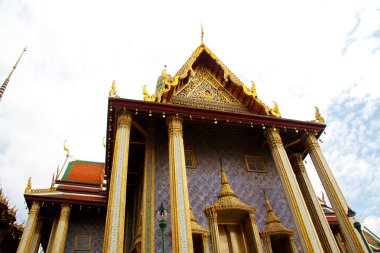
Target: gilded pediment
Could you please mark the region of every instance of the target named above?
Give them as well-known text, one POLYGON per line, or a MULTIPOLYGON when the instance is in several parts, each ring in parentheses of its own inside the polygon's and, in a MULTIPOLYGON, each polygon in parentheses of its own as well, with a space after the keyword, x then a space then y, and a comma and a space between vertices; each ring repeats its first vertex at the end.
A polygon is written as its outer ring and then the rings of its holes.
POLYGON ((179 97, 195 99, 203 100, 217 102, 231 104, 240 104, 232 95, 228 93, 222 85, 210 74, 206 68, 202 66, 197 69, 194 76, 188 84, 175 95, 179 97))
POLYGON ((191 102, 194 106, 207 108, 211 109, 215 107, 215 106, 219 109, 228 108, 232 111, 245 111, 245 107, 242 106, 240 102, 231 95, 214 77, 204 66, 199 66, 195 71, 193 78, 181 89, 172 97, 172 103, 179 104, 186 104, 186 102, 191 102))

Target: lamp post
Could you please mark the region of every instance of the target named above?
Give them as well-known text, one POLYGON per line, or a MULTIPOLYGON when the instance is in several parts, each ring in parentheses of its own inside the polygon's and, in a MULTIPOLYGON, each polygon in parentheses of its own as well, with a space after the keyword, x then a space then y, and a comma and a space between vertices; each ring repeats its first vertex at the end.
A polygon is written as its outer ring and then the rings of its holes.
POLYGON ((362 239, 369 253, 371 253, 373 252, 368 243, 368 242, 365 237, 361 228, 361 226, 360 222, 356 221, 355 217, 356 213, 357 212, 353 211, 349 206, 348 209, 347 215, 348 217, 352 217, 354 220, 353 226, 354 224, 354 226, 358 231, 361 236, 362 239))
POLYGON ((157 215, 157 219, 159 222, 159 227, 161 228, 162 236, 162 253, 165 253, 165 242, 164 233, 166 226, 167 221, 167 217, 168 211, 163 207, 163 203, 161 201, 161 204, 156 213, 157 215))

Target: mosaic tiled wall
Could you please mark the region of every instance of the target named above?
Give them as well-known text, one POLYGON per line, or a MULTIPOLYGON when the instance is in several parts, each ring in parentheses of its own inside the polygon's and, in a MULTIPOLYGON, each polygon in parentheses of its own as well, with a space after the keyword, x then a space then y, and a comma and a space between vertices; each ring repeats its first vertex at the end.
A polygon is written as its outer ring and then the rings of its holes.
MULTIPOLYGON (((263 140, 254 136, 254 132, 245 132, 233 130, 216 130, 215 128, 207 126, 189 126, 184 124, 184 141, 185 149, 194 151, 196 165, 196 169, 187 169, 187 175, 189 198, 190 203, 199 224, 205 228, 209 229, 208 221, 204 213, 205 206, 212 204, 216 201, 220 190, 220 171, 219 158, 223 158, 223 164, 232 188, 242 201, 252 206, 256 209, 258 227, 260 231, 265 227, 266 213, 266 206, 263 191, 265 190, 272 205, 278 217, 284 225, 295 232, 295 237, 297 246, 301 253, 300 245, 284 193, 270 152, 268 148, 261 149, 263 140), (244 155, 263 155, 268 172, 264 173, 246 172, 244 155)), ((156 206, 164 199, 170 202, 170 196, 168 164, 168 144, 166 131, 156 137, 156 206)), ((156 252, 161 252, 161 233, 157 225, 156 230, 156 252)), ((170 216, 166 232, 166 245, 171 253, 170 226, 170 216)), ((168 202, 168 210, 170 210, 168 202)))
MULTIPOLYGON (((168 164, 169 160, 168 155, 168 140, 166 128, 163 127, 160 131, 156 131, 155 154, 155 186, 156 190, 155 203, 156 210, 163 201, 163 204, 169 212, 167 224, 167 227, 165 231, 165 245, 167 248, 166 252, 172 252, 171 241, 171 228, 170 205, 169 166, 168 164)), ((161 230, 157 224, 155 227, 155 248, 157 253, 162 252, 161 247, 162 249, 162 239, 161 230)))
POLYGON ((103 212, 91 211, 91 212, 75 210, 72 210, 70 219, 69 224, 68 232, 65 247, 65 252, 74 252, 75 237, 77 234, 90 235, 92 236, 92 244, 91 251, 80 251, 83 252, 101 253, 103 248, 103 244, 105 223, 105 213, 103 212))

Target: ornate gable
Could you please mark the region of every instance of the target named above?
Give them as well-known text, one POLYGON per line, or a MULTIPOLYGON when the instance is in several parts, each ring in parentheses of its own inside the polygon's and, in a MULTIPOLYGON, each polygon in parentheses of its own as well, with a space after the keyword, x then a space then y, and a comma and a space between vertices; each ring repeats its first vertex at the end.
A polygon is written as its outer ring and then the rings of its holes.
POLYGON ((173 77, 167 74, 165 68, 158 80, 156 94, 150 95, 146 90, 143 86, 144 101, 179 104, 194 107, 228 111, 242 112, 279 117, 281 117, 277 104, 272 110, 257 97, 255 85, 252 82, 252 88, 248 89, 202 42, 196 49, 185 63, 173 77))

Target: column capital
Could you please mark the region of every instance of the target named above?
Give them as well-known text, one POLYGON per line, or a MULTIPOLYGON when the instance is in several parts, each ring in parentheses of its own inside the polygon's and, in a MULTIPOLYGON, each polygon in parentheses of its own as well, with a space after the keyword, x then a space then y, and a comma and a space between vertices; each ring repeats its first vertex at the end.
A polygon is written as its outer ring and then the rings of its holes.
POLYGON ((298 153, 294 153, 290 155, 289 158, 293 166, 293 169, 299 168, 301 172, 305 172, 305 166, 303 160, 302 154, 298 153))
POLYGON ((305 143, 308 150, 310 151, 310 149, 320 147, 317 139, 315 134, 316 133, 308 132, 303 135, 304 144, 305 143))
POLYGON ((29 212, 29 215, 35 214, 39 214, 38 213, 41 207, 41 204, 39 202, 35 201, 33 201, 33 203, 29 212))
POLYGON ((216 210, 214 210, 212 211, 207 214, 207 217, 210 223, 211 222, 217 223, 217 214, 216 210))
POLYGON ((172 115, 168 117, 166 122, 168 126, 169 135, 182 135, 183 131, 183 129, 182 125, 183 121, 182 117, 180 117, 177 113, 176 115, 172 115))
POLYGON ((270 148, 271 150, 279 145, 283 145, 281 137, 278 129, 274 128, 269 128, 264 131, 264 135, 266 138, 268 144, 270 148))
POLYGON ((124 108, 119 111, 118 116, 117 127, 120 128, 130 128, 132 123, 132 113, 129 111, 125 110, 125 108, 124 108))

